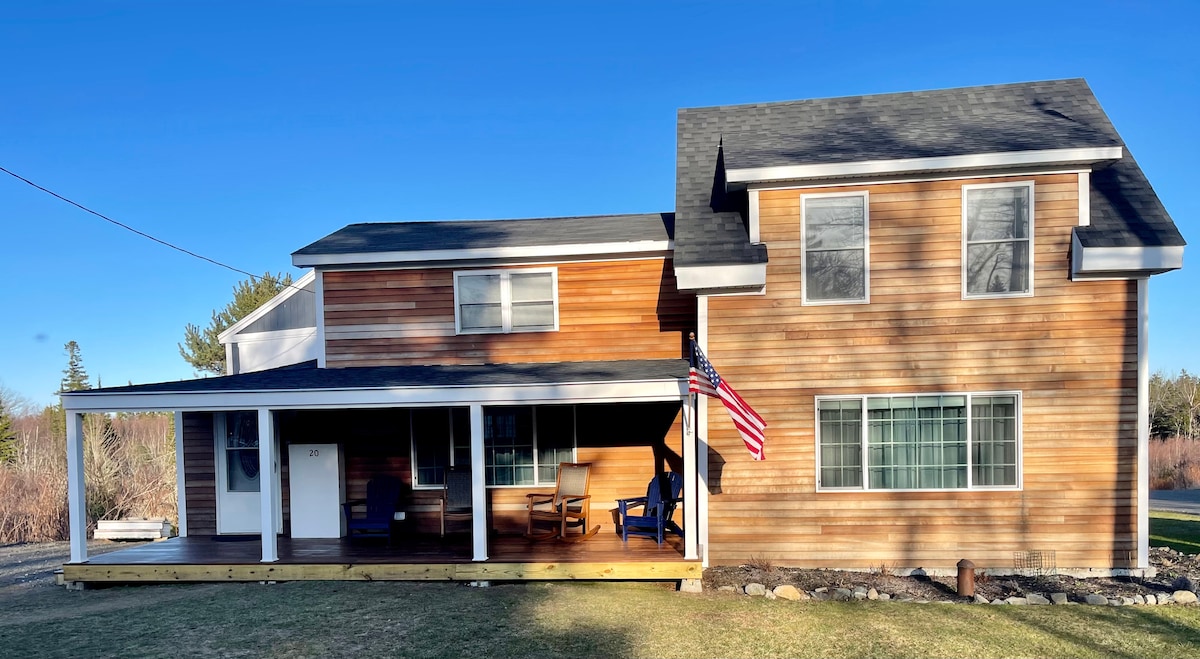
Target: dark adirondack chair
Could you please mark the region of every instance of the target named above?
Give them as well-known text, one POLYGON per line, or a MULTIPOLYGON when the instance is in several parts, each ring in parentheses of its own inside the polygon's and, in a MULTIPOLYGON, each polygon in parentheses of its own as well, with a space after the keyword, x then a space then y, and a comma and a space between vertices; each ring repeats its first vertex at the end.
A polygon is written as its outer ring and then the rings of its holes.
POLYGON ((682 501, 683 479, 677 472, 664 472, 655 476, 649 483, 646 496, 618 500, 621 523, 622 540, 627 541, 630 534, 655 538, 659 544, 663 543, 665 533, 669 531, 683 537, 683 529, 671 519, 677 504, 682 501), (631 514, 630 510, 641 507, 641 515, 631 514))
POLYGON ((472 475, 469 468, 459 467, 447 467, 445 473, 445 480, 443 494, 440 502, 441 518, 441 536, 446 537, 446 521, 470 520, 473 514, 472 475))
POLYGON ((345 502, 343 507, 347 522, 347 534, 350 539, 357 537, 372 536, 384 536, 391 539, 392 527, 403 485, 400 480, 390 476, 376 476, 367 483, 367 499, 345 502), (365 505, 365 515, 355 516, 352 508, 365 505))

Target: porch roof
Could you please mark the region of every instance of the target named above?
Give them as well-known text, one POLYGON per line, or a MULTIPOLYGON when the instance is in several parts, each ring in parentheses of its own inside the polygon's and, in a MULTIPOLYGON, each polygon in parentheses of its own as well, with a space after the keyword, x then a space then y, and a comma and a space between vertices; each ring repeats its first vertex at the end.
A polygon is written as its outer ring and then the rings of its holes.
POLYGON ((531 363, 320 368, 313 362, 264 371, 192 380, 111 387, 62 394, 65 409, 80 411, 139 409, 238 409, 243 406, 300 407, 359 405, 458 403, 477 400, 487 402, 583 398, 626 399, 660 398, 685 389, 689 362, 679 359, 531 363))

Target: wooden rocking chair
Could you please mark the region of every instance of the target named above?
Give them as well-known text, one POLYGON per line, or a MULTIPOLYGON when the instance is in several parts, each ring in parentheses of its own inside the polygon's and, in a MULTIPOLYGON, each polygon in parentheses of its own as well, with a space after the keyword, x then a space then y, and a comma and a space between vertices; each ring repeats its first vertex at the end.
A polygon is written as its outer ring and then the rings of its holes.
POLYGON ((544 540, 556 537, 564 541, 578 542, 596 535, 600 528, 599 524, 589 530, 588 521, 590 514, 590 497, 588 493, 591 463, 561 463, 558 468, 556 487, 554 494, 532 493, 527 495, 528 521, 526 537, 532 540, 544 540), (553 524, 555 528, 548 532, 535 533, 535 524, 553 524), (567 534, 568 527, 580 527, 580 534, 567 534))

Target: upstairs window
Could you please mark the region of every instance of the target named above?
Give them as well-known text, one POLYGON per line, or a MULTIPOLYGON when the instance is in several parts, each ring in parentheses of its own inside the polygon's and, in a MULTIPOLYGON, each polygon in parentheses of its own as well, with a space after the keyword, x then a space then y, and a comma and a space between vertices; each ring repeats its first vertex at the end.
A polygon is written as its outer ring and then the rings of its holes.
POLYGON ((861 303, 869 301, 868 195, 864 192, 849 194, 818 194, 802 196, 802 303, 809 304, 861 303))
POLYGON ((1032 295, 1033 251, 1033 182, 1012 184, 963 185, 963 294, 965 298, 1024 296, 1032 295))
POLYGON ((495 271, 463 271, 454 273, 456 318, 456 330, 458 334, 554 331, 558 329, 557 282, 556 268, 495 271))

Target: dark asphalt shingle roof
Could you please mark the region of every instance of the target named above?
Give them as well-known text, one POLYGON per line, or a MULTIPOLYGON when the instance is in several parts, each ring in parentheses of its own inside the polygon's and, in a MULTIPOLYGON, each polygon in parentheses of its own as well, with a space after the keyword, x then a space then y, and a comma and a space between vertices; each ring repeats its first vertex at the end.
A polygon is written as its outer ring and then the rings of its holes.
MULTIPOLYGON (((749 244, 745 220, 748 210, 745 193, 725 193, 723 169, 789 165, 826 164, 874 160, 1084 147, 1125 146, 1084 80, 1072 79, 1004 85, 679 110, 678 118, 675 264, 684 265, 759 263, 767 258, 762 247, 749 244)), ((1085 246, 1130 245, 1181 245, 1185 242, 1127 148, 1123 160, 1092 173, 1091 226, 1077 230, 1085 246)))
POLYGON ((110 394, 234 392, 340 389, 460 386, 490 386, 683 379, 688 377, 688 361, 681 359, 469 365, 395 366, 332 368, 315 368, 315 362, 265 371, 191 380, 104 388, 71 393, 67 396, 110 394))
POLYGON ((528 219, 369 223, 351 224, 297 251, 293 255, 325 255, 388 252, 410 252, 508 247, 548 246, 591 243, 611 243, 671 240, 674 233, 674 213, 648 213, 639 214, 528 219))

